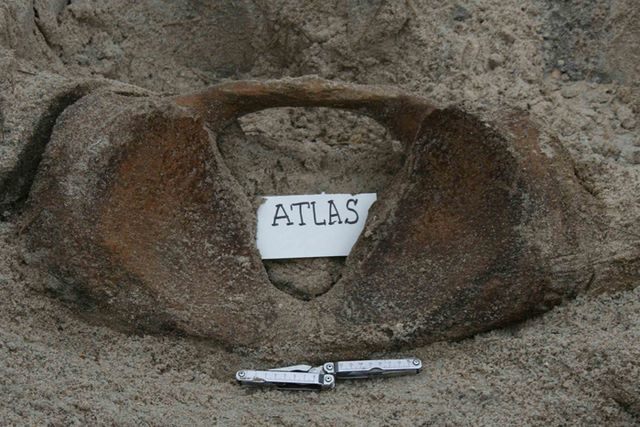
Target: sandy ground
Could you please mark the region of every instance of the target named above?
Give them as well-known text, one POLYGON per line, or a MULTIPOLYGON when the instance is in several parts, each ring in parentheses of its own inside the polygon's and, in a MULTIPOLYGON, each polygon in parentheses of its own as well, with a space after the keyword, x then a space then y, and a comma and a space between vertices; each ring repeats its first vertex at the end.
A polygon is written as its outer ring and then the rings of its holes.
MULTIPOLYGON (((7 0, 0 5, 0 172, 10 169, 42 111, 42 101, 73 79, 95 77, 130 83, 161 94, 185 93, 228 79, 315 75, 352 82, 395 85, 443 104, 454 104, 490 120, 504 110, 527 111, 545 138, 557 138, 571 154, 580 183, 605 206, 608 235, 594 269, 591 291, 535 319, 455 343, 443 343, 370 357, 414 355, 423 359, 425 371, 414 377, 340 383, 335 391, 300 393, 241 389, 232 379, 237 368, 270 368, 246 355, 228 353, 214 345, 183 337, 131 336, 91 322, 70 303, 50 296, 51 284, 25 262, 19 209, 0 213, 0 425, 155 425, 268 424, 303 425, 636 425, 640 423, 640 274, 637 268, 640 251, 640 88, 637 77, 640 69, 640 11, 633 0, 482 0, 464 2, 434 0, 380 1, 223 1, 212 3, 187 1, 7 0)), ((293 113, 281 110, 241 122, 245 130, 275 141, 319 139, 327 150, 340 136, 331 131, 340 120, 321 112, 293 113)), ((377 130, 360 123, 353 132, 374 143, 385 139, 377 130)))
POLYGON ((544 316, 504 330, 498 330, 456 343, 441 343, 403 353, 423 358, 424 370, 418 376, 339 383, 333 392, 290 392, 244 389, 232 379, 236 368, 267 367, 207 345, 180 337, 130 336, 87 323, 59 301, 27 284, 38 283, 38 273, 23 265, 15 241, 16 228, 6 222, 1 226, 0 284, 0 424, 33 425, 84 425, 97 423, 112 425, 208 425, 212 424, 361 425, 633 425, 640 421, 640 289, 579 299, 556 308, 544 316))

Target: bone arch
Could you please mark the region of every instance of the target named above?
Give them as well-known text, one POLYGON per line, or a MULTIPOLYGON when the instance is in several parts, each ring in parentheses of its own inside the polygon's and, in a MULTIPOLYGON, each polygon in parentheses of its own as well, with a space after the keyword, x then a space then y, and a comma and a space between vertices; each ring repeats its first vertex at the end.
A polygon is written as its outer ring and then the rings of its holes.
MULTIPOLYGON (((209 122, 232 122, 241 117, 268 108, 297 107, 321 107, 347 110, 371 118, 391 132, 394 136, 403 138, 405 147, 409 145, 414 138, 411 134, 417 132, 420 121, 435 108, 420 98, 411 97, 400 91, 388 88, 376 88, 343 84, 316 79, 293 79, 288 81, 270 82, 235 82, 220 86, 199 94, 177 98, 178 104, 195 108, 208 118, 209 122), (221 116, 212 116, 209 112, 220 105, 228 105, 230 109, 221 116)), ((272 277, 273 271, 283 267, 276 261, 269 261, 265 263, 270 282, 278 289, 300 300, 307 301, 322 295, 329 291, 340 279, 344 261, 332 260, 325 266, 327 275, 337 275, 337 278, 315 289, 315 293, 306 291, 295 282, 279 281, 276 276, 272 277)), ((294 269, 303 266, 309 268, 318 265, 318 260, 301 259, 294 261, 294 269)), ((214 124, 213 127, 224 129, 225 125, 214 124)))

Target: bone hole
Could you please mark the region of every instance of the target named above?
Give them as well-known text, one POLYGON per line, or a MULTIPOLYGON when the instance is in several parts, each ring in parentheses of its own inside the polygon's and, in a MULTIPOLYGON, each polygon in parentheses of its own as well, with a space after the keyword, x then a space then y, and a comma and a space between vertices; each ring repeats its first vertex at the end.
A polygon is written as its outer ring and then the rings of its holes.
MULTIPOLYGON (((368 117, 341 110, 322 108, 275 108, 246 115, 220 135, 219 148, 225 162, 244 190, 249 200, 254 203, 252 214, 254 218, 261 196, 331 193, 354 193, 375 192, 380 194, 403 165, 405 154, 400 142, 392 138, 387 129, 368 117)), ((271 283, 279 289, 303 300, 309 300, 326 292, 340 279, 346 257, 279 260, 265 260, 264 265, 271 283)))

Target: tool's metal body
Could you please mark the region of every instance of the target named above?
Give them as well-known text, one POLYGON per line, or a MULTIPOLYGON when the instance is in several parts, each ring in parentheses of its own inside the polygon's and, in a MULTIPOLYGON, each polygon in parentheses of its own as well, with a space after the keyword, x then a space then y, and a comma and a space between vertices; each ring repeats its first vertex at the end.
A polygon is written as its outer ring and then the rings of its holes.
POLYGON ((241 370, 236 373, 236 380, 244 385, 261 386, 270 386, 284 389, 305 390, 319 390, 335 388, 335 380, 369 378, 381 376, 393 376, 413 374, 419 373, 422 367, 422 362, 416 358, 408 358, 404 359, 387 359, 328 362, 320 366, 302 365, 296 365, 266 370, 241 370))

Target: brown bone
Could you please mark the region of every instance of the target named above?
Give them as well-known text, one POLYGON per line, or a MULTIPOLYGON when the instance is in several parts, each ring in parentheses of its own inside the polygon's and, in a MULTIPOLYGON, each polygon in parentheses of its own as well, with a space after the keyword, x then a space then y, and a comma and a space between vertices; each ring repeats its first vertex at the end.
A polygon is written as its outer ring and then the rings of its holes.
POLYGON ((213 87, 204 92, 175 98, 129 97, 104 91, 87 96, 68 109, 58 122, 30 196, 31 217, 36 218, 28 230, 30 247, 63 288, 74 292, 87 311, 119 327, 151 331, 174 330, 214 340, 228 346, 260 349, 262 354, 285 358, 356 357, 370 351, 448 338, 458 338, 507 323, 545 309, 577 291, 589 273, 561 266, 563 254, 580 252, 583 233, 575 206, 582 204, 582 191, 575 181, 568 161, 559 146, 548 141, 544 154, 535 128, 521 117, 505 116, 496 127, 457 109, 437 109, 424 100, 394 89, 336 83, 317 79, 290 79, 264 82, 236 82, 213 87), (301 301, 277 289, 269 280, 255 246, 255 215, 249 202, 225 164, 216 146, 216 135, 238 116, 263 109, 286 106, 319 106, 348 109, 371 116, 389 128, 407 146, 407 162, 370 211, 367 227, 348 259, 341 280, 325 294, 310 301, 301 301))

